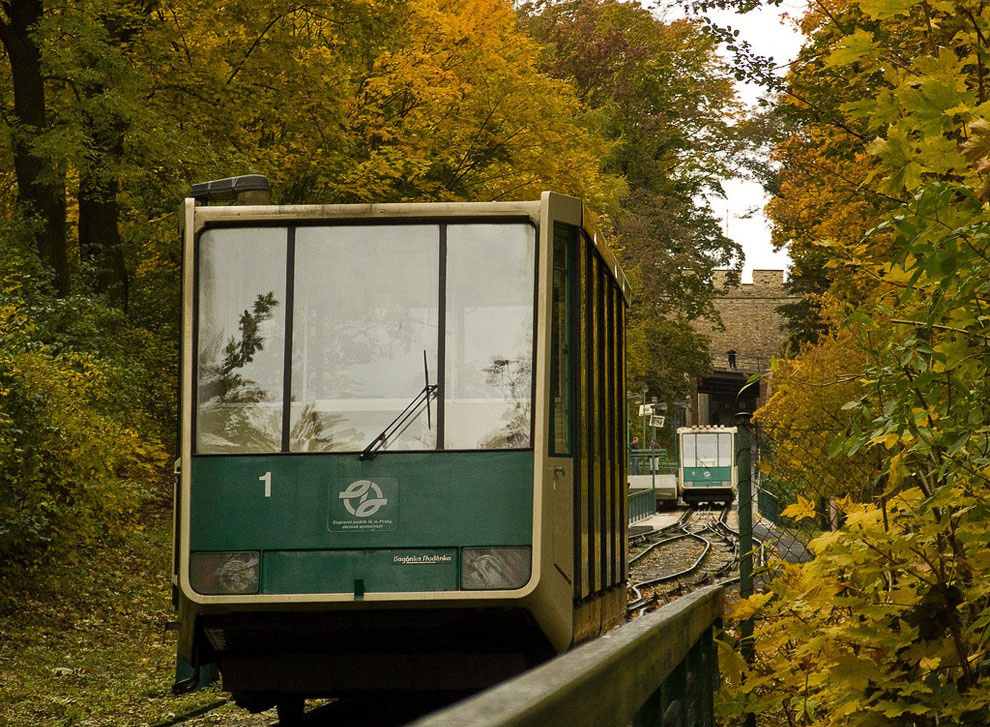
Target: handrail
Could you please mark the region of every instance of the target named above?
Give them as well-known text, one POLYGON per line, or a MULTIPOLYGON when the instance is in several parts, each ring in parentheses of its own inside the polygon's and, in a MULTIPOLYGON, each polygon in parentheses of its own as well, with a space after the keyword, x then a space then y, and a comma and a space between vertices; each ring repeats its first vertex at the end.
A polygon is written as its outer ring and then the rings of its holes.
POLYGON ((717 372, 732 372, 749 373, 764 372, 770 369, 771 356, 755 354, 736 354, 734 359, 730 359, 728 353, 720 353, 710 352, 710 357, 713 369, 717 372))
POLYGON ((686 595, 652 613, 640 617, 614 631, 478 695, 412 723, 409 727, 566 727, 627 725, 636 718, 663 718, 662 724, 686 725, 690 714, 695 724, 713 724, 710 701, 718 680, 711 631, 723 612, 724 590, 721 586, 711 586, 686 595))
POLYGON ((640 490, 632 490, 628 492, 628 503, 627 507, 628 513, 628 523, 631 524, 647 518, 653 515, 656 511, 656 494, 654 490, 650 489, 644 489, 640 490))
POLYGON ((634 455, 640 455, 655 456, 659 458, 667 458, 667 449, 662 447, 657 447, 655 448, 630 448, 630 453, 634 455))
POLYGON ((632 449, 629 453, 627 464, 627 473, 631 475, 648 474, 654 473, 659 474, 675 474, 678 468, 678 464, 675 460, 666 459, 667 455, 665 450, 632 449), (650 454, 652 452, 662 452, 662 455, 650 454))

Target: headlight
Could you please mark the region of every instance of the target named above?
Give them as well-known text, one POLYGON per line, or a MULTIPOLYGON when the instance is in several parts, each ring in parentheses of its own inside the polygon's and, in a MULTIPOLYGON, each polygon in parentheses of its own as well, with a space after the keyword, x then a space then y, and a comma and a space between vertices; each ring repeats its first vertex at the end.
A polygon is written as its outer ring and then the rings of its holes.
POLYGON ((520 588, 529 581, 531 573, 531 549, 527 547, 511 547, 507 548, 463 548, 462 553, 461 580, 462 588, 468 590, 508 590, 520 588))
POLYGON ((204 595, 254 594, 259 590, 259 553, 251 551, 246 552, 195 552, 190 555, 190 584, 195 591, 204 595))

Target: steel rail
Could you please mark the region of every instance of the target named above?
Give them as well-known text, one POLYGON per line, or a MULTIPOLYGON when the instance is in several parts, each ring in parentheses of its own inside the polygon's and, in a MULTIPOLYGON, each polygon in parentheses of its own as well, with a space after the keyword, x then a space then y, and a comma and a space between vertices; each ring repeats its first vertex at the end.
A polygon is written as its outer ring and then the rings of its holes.
POLYGON ((695 533, 689 533, 684 537, 692 537, 704 543, 704 550, 692 565, 685 569, 679 572, 662 576, 656 578, 638 582, 637 587, 648 587, 679 578, 690 574, 699 568, 701 564, 710 551, 712 546, 711 541, 695 533))
POLYGON ((677 522, 664 526, 642 534, 633 536, 629 538, 629 545, 634 546, 670 531, 677 530, 690 519, 695 508, 691 507, 686 509, 677 522))
POLYGON ((691 566, 678 572, 664 575, 659 577, 633 583, 631 587, 637 595, 635 600, 627 605, 626 610, 627 614, 640 609, 642 614, 642 609, 658 600, 657 593, 645 598, 641 589, 648 588, 673 580, 685 577, 696 571, 701 565, 712 549, 712 542, 697 533, 687 532, 685 534, 659 542, 653 547, 690 537, 704 543, 703 551, 691 566))
POLYGON ((188 712, 173 716, 165 720, 152 723, 149 727, 171 727, 194 719, 226 705, 233 703, 233 699, 222 699, 201 707, 196 708, 188 712))

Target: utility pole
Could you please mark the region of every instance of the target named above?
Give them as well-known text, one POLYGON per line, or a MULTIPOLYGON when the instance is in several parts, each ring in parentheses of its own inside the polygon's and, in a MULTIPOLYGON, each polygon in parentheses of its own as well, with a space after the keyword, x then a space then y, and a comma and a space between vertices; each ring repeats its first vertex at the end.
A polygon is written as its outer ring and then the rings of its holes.
MULTIPOLYGON (((740 579, 739 598, 747 598, 753 595, 753 527, 752 504, 752 476, 750 422, 749 413, 741 413, 737 418, 737 445, 736 449, 738 514, 740 561, 739 565, 740 579)), ((755 656, 755 650, 752 618, 740 622, 740 646, 743 657, 747 664, 752 664, 755 656)), ((756 714, 745 714, 744 727, 756 727, 756 714)))

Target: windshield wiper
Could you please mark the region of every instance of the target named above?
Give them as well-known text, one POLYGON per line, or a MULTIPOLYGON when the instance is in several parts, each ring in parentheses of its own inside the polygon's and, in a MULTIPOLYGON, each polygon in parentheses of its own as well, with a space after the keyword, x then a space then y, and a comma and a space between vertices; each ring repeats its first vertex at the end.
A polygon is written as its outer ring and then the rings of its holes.
POLYGON ((425 405, 427 414, 428 427, 432 429, 430 401, 437 396, 438 384, 429 384, 427 357, 425 349, 423 353, 425 385, 399 415, 394 418, 365 448, 359 455, 359 460, 373 459, 381 448, 387 443, 389 437, 403 430, 408 423, 417 416, 421 408, 425 405))

